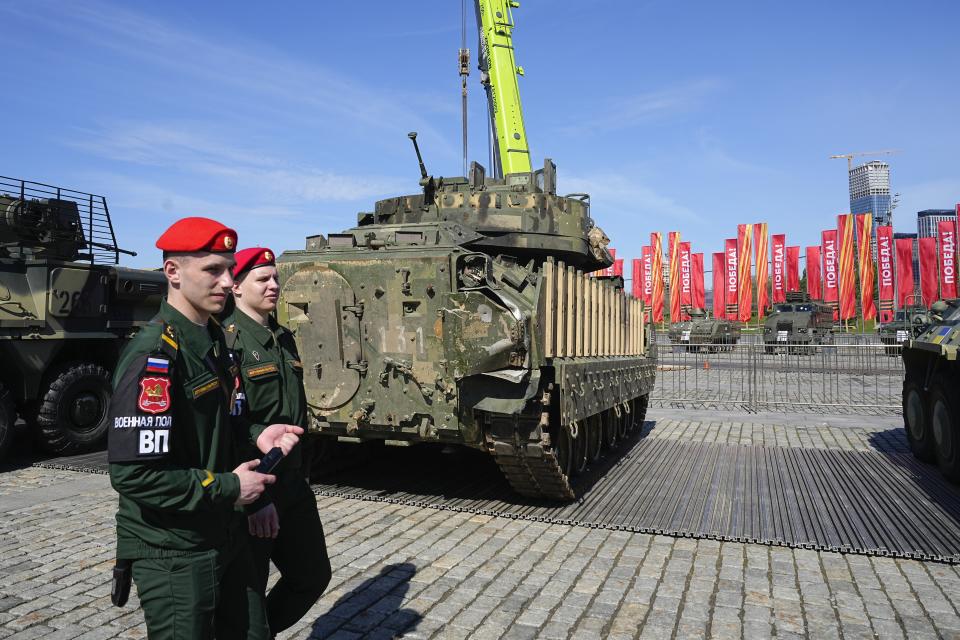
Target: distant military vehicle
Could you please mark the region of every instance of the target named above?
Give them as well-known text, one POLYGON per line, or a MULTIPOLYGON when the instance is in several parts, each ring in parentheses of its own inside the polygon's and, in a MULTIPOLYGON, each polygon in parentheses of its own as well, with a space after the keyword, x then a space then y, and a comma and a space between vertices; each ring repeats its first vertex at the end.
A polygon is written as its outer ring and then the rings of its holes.
POLYGON ((892 321, 878 326, 877 331, 880 342, 887 346, 885 350, 886 354, 892 356, 900 356, 900 346, 904 341, 921 333, 927 324, 927 308, 921 304, 911 304, 902 309, 895 311, 894 317, 892 321))
POLYGON ((277 261, 284 290, 277 315, 294 330, 304 367, 304 383, 314 432, 344 441, 378 440, 398 447, 425 442, 466 445, 490 453, 516 492, 526 496, 563 500, 575 498, 571 478, 642 423, 656 371, 654 346, 639 301, 624 294, 621 281, 587 275, 612 264, 606 237, 591 218, 589 195, 557 193, 556 166, 548 159, 541 170, 531 170, 513 60, 511 1, 478 2, 481 37, 481 63, 496 141, 493 178, 474 162, 467 177, 436 178, 427 174, 414 134, 410 133, 420 166, 422 193, 380 200, 372 212, 360 214, 357 226, 340 233, 307 238, 306 251, 286 251, 277 261))
POLYGON ((815 349, 815 345, 826 344, 832 342, 833 330, 833 310, 827 305, 811 301, 775 304, 772 312, 765 320, 763 337, 766 353, 772 353, 781 348, 789 353, 812 353, 815 349))
POLYGON ((55 453, 77 452, 105 439, 111 390, 109 373, 126 339, 155 314, 166 285, 162 273, 117 267, 120 253, 133 254, 117 247, 109 211, 103 196, 0 176, 0 362, 0 458, 7 451, 18 417, 25 420, 45 449, 55 453))
POLYGON ((960 350, 960 303, 941 301, 933 303, 920 334, 906 339, 902 350, 905 373, 902 398, 903 418, 908 441, 912 451, 918 459, 929 462, 936 461, 944 476, 954 482, 960 482, 960 381, 960 362, 957 357, 960 350))
POLYGON ((678 323, 672 324, 669 331, 669 336, 672 343, 684 345, 689 351, 698 350, 717 351, 730 348, 739 341, 741 333, 739 324, 725 319, 713 318, 710 313, 703 309, 693 307, 689 312, 690 320, 678 323))

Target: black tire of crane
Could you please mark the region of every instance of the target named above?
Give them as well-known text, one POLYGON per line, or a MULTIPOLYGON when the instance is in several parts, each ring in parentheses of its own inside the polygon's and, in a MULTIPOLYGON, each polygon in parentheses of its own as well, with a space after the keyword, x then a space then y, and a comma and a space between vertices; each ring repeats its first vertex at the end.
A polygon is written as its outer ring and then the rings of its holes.
POLYGON ((572 471, 574 476, 578 475, 586 469, 588 460, 588 455, 587 434, 584 426, 574 422, 577 426, 577 434, 573 441, 573 467, 572 471))
POLYGON ((14 431, 17 419, 17 414, 12 394, 7 388, 0 384, 0 461, 2 461, 9 449, 14 438, 14 431))
POLYGON ((930 390, 928 410, 930 429, 935 445, 935 455, 941 472, 945 478, 954 483, 960 482, 960 405, 956 398, 956 393, 948 393, 946 389, 955 389, 955 384, 951 382, 937 384, 930 390))
POLYGON ((101 366, 90 363, 65 365, 52 379, 45 390, 37 417, 38 436, 41 446, 49 452, 57 454, 71 454, 91 449, 105 442, 108 429, 111 388, 109 373, 101 366))
POLYGON ((603 449, 602 442, 602 421, 599 414, 587 418, 584 429, 587 443, 587 453, 588 463, 596 462, 600 457, 603 449))
POLYGON ((934 442, 929 423, 928 412, 928 398, 921 385, 915 380, 908 378, 904 383, 902 394, 902 412, 907 440, 913 455, 918 459, 925 462, 931 462, 935 461, 934 442))

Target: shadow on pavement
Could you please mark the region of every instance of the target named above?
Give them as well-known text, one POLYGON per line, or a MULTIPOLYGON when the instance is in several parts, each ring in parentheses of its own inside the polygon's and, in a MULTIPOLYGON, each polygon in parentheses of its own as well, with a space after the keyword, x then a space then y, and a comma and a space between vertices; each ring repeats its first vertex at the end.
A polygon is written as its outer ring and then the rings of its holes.
POLYGON ((341 631, 354 633, 370 639, 393 638, 415 629, 423 617, 419 612, 402 606, 411 579, 416 572, 416 567, 411 563, 397 563, 384 566, 377 576, 367 579, 339 599, 328 611, 313 622, 310 638, 325 638, 341 631))

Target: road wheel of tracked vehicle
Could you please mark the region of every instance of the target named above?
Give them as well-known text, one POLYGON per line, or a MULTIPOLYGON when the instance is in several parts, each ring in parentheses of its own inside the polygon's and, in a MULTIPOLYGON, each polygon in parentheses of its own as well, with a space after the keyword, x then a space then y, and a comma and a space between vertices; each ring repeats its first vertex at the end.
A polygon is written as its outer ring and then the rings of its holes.
POLYGON ((920 385, 916 381, 907 379, 904 384, 902 395, 902 410, 906 434, 911 450, 916 458, 925 462, 932 462, 934 458, 934 443, 927 417, 927 398, 920 385))
POLYGON ((632 402, 632 411, 631 415, 632 419, 632 425, 630 430, 631 434, 642 432, 649 401, 649 395, 645 395, 634 399, 632 402))
POLYGON ((0 384, 0 461, 4 458, 8 450, 13 439, 15 426, 17 418, 16 409, 10 391, 0 384))
POLYGON ((602 412, 603 432, 603 443, 606 448, 611 449, 615 448, 618 440, 618 419, 614 410, 612 408, 602 412))
POLYGON ((631 422, 633 418, 631 409, 624 404, 620 406, 621 413, 617 418, 617 432, 618 440, 622 440, 626 438, 630 430, 631 422))
POLYGON ((65 368, 52 379, 43 397, 37 419, 41 444, 49 452, 59 454, 75 453, 92 447, 102 442, 107 434, 111 388, 109 374, 104 368, 93 364, 74 364, 65 368))
POLYGON ((586 419, 585 424, 585 432, 587 447, 587 458, 589 463, 597 461, 601 455, 602 449, 602 422, 599 415, 594 415, 586 419))
POLYGON ((572 476, 573 461, 575 446, 569 429, 561 426, 556 432, 551 434, 553 445, 554 455, 561 472, 568 478, 572 476))
POLYGON ((960 414, 954 394, 948 395, 944 386, 938 385, 930 389, 929 418, 930 429, 935 445, 935 453, 941 473, 952 482, 960 482, 960 414))
POLYGON ((577 475, 581 473, 586 469, 588 458, 587 430, 584 424, 577 423, 578 428, 576 436, 573 440, 573 474, 577 475))

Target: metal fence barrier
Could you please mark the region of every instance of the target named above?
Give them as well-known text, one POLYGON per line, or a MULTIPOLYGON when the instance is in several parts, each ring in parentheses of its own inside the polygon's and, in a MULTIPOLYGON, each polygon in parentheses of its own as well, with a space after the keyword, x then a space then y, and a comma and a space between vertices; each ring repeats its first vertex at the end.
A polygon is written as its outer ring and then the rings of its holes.
POLYGON ((656 383, 651 399, 655 406, 699 405, 718 408, 785 409, 812 411, 869 412, 895 413, 900 411, 903 374, 899 345, 880 344, 874 336, 841 336, 830 345, 783 344, 772 346, 748 339, 735 344, 671 344, 664 336, 658 340, 658 367, 656 383))

